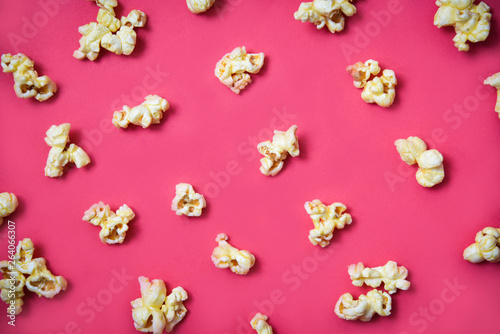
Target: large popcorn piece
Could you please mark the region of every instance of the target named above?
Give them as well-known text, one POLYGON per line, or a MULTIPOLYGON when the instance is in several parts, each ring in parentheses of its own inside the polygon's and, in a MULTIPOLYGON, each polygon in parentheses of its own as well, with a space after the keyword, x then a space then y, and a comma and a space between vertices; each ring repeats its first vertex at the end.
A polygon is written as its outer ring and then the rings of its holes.
POLYGON ((88 222, 96 226, 100 226, 101 230, 99 236, 103 243, 111 244, 122 243, 125 239, 128 228, 128 223, 135 218, 135 214, 130 207, 125 204, 120 207, 115 213, 111 211, 109 205, 105 205, 102 201, 91 206, 84 214, 83 220, 88 222))
POLYGON ((173 200, 172 199, 171 209, 178 215, 194 216, 199 217, 202 213, 202 209, 206 207, 206 202, 204 196, 198 193, 196 193, 191 185, 186 183, 181 183, 176 185, 176 194, 173 200))
POLYGON ((395 141, 395 145, 399 154, 400 154, 402 160, 409 165, 418 164, 419 168, 416 174, 417 183, 425 187, 431 187, 442 182, 444 178, 443 157, 440 152, 434 149, 430 150, 427 150, 427 146, 419 137, 409 137, 406 139, 399 139, 395 141))
POLYGON ((436 4, 439 8, 434 17, 434 24, 439 28, 443 26, 454 26, 456 35, 453 39, 457 48, 461 51, 469 51, 468 41, 475 42, 483 41, 488 37, 490 30, 490 19, 491 21, 490 7, 482 1, 477 5, 474 4, 474 0, 437 0, 436 4))
POLYGON ((204 12, 205 12, 212 7, 215 1, 216 0, 186 0, 187 4, 187 6, 192 13, 197 14, 204 12))
POLYGON ((309 237, 310 242, 314 245, 319 245, 322 247, 328 246, 333 235, 334 228, 341 229, 352 223, 352 218, 350 214, 343 212, 347 209, 345 205, 337 202, 327 206, 317 199, 316 199, 311 202, 306 202, 304 206, 306 211, 310 216, 314 224, 315 228, 310 230, 309 237))
POLYGON ((34 61, 29 58, 25 55, 21 53, 14 55, 8 54, 1 55, 1 63, 4 73, 13 73, 13 77, 15 82, 14 87, 17 96, 21 98, 29 98, 34 97, 39 101, 45 101, 54 95, 57 91, 57 85, 47 76, 43 76, 39 77, 37 72, 34 68, 34 61))
POLYGON ((406 290, 410 287, 410 282, 406 280, 409 271, 403 266, 397 266, 397 263, 393 261, 388 261, 386 265, 372 268, 365 267, 360 261, 358 264, 351 264, 348 268, 348 272, 352 281, 353 285, 360 287, 364 284, 374 288, 379 287, 384 282, 384 289, 388 291, 391 294, 396 293, 397 289, 406 290))
POLYGON ((175 288, 170 295, 166 296, 167 290, 165 284, 162 280, 153 280, 150 282, 148 278, 142 276, 138 278, 142 297, 131 302, 132 310, 132 316, 135 328, 140 332, 160 334, 165 330, 170 333, 174 326, 182 320, 187 312, 187 308, 182 303, 189 298, 186 292, 182 287, 175 288))
POLYGON ((145 101, 139 105, 132 108, 125 105, 121 111, 116 111, 114 112, 112 121, 116 128, 127 128, 130 123, 144 127, 142 128, 146 128, 153 124, 159 124, 163 117, 163 113, 169 109, 169 102, 157 95, 149 95, 145 97, 145 101))
POLYGON ((326 25, 331 33, 339 32, 343 30, 345 25, 345 16, 353 16, 356 12, 356 7, 350 3, 353 0, 313 0, 315 1, 301 3, 297 12, 294 13, 294 18, 303 22, 309 21, 317 26, 317 29, 321 29, 326 25))
POLYGON ((58 126, 52 125, 46 133, 45 141, 47 145, 51 147, 47 160, 45 171, 45 175, 49 177, 59 177, 63 175, 64 166, 69 162, 74 163, 78 169, 90 163, 90 159, 86 152, 81 148, 74 144, 67 145, 69 142, 70 123, 65 123, 58 126))
POLYGON ((257 331, 258 334, 273 334, 273 330, 271 326, 267 323, 268 318, 265 314, 257 313, 252 319, 250 323, 253 329, 257 331))
POLYGON ((484 82, 485 85, 489 85, 496 88, 497 90, 497 99, 495 107, 495 110, 499 115, 500 118, 500 72, 497 73, 487 78, 484 82))
POLYGON ((370 321, 375 313, 381 316, 387 316, 391 314, 392 304, 392 298, 388 293, 379 291, 375 289, 373 289, 365 295, 360 295, 359 300, 354 300, 352 295, 348 293, 343 294, 338 301, 335 307, 335 312, 339 318, 347 320, 353 320, 370 321))
POLYGON ((297 134, 296 135, 297 125, 292 125, 286 132, 282 131, 274 130, 273 142, 269 141, 262 142, 258 144, 257 149, 265 157, 260 160, 261 164, 260 170, 263 175, 274 176, 283 168, 284 162, 288 154, 293 157, 297 157, 300 153, 297 134))
POLYGON ((225 85, 231 89, 234 93, 238 94, 251 82, 251 78, 249 74, 255 74, 259 72, 263 65, 265 56, 264 53, 254 54, 247 54, 245 47, 236 47, 232 52, 227 54, 216 64, 215 71, 215 76, 225 85))
POLYGON ((216 247, 213 251, 211 258, 217 268, 230 268, 232 272, 240 275, 244 275, 248 274, 249 270, 254 266, 255 262, 255 258, 249 251, 245 250, 240 250, 232 246, 227 242, 228 236, 223 233, 219 233, 216 238, 215 241, 219 243, 218 247, 216 247))
POLYGON ((471 245, 465 249, 463 255, 464 259, 472 263, 477 263, 481 262, 485 260, 491 262, 500 262, 500 228, 487 227, 477 233, 475 239, 475 243, 471 245))
POLYGON ((16 196, 12 193, 4 192, 5 193, 0 193, 0 224, 1 226, 3 222, 3 218, 8 216, 13 213, 16 209, 18 205, 18 200, 16 196))

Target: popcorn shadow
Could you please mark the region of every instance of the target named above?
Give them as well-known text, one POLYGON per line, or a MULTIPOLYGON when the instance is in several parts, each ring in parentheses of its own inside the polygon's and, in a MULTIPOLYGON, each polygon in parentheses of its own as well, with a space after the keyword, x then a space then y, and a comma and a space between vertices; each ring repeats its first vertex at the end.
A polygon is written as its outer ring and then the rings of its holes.
MULTIPOLYGON (((144 129, 140 126, 136 126, 132 124, 132 128, 133 127, 136 128, 140 130, 147 130, 153 132, 165 131, 164 127, 169 126, 169 125, 165 123, 172 123, 170 122, 169 121, 169 117, 171 114, 175 114, 176 108, 177 108, 176 104, 171 104, 169 101, 169 109, 163 113, 163 116, 159 124, 154 124, 149 127, 150 128, 144 129)), ((123 130, 128 130, 131 126, 129 126, 129 128, 123 130)), ((150 92, 150 94, 155 94, 152 92, 150 92)))
POLYGON ((299 134, 299 148, 300 152, 299 156, 295 157, 288 156, 286 160, 287 160, 291 158, 291 160, 295 159, 300 160, 307 160, 309 152, 308 147, 309 149, 309 139, 307 134, 299 134))
POLYGON ((218 19, 223 20, 222 14, 223 16, 229 9, 233 8, 229 5, 228 0, 217 0, 210 9, 205 12, 200 13, 196 14, 192 13, 192 15, 201 16, 206 17, 211 19, 216 18, 220 18, 218 19))
POLYGON ((132 242, 133 243, 135 239, 140 239, 140 237, 136 237, 141 234, 136 225, 137 225, 141 226, 140 217, 141 216, 136 213, 136 211, 134 211, 135 215, 134 219, 128 223, 129 228, 126 233, 126 236, 124 240, 121 244, 109 245, 107 246, 114 247, 118 247, 118 249, 120 245, 127 245, 132 242))
MULTIPOLYGON (((133 52, 129 55, 124 57, 134 58, 138 58, 141 57, 144 53, 147 47, 147 39, 144 37, 143 39, 138 33, 136 45, 133 52)), ((142 28, 138 28, 136 29, 146 30, 144 29, 148 26, 146 25, 146 26, 142 28)))

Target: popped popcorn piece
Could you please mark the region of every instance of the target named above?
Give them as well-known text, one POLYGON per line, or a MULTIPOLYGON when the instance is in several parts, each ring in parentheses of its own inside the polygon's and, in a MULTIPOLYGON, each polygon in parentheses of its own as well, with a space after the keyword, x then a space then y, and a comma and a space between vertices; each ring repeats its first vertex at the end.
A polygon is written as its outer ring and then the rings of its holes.
POLYGON ((500 228, 487 227, 477 233, 475 239, 475 243, 470 245, 464 250, 463 255, 464 259, 472 263, 477 263, 481 262, 485 260, 491 262, 500 262, 500 228))
POLYGON ((97 5, 103 9, 107 10, 109 12, 114 16, 115 15, 114 8, 118 6, 117 0, 95 0, 97 5))
POLYGON ((96 226, 100 226, 101 230, 99 234, 100 240, 104 243, 110 244, 123 243, 128 229, 128 223, 135 218, 135 214, 130 207, 125 204, 120 207, 115 213, 111 211, 109 205, 105 205, 101 200, 100 202, 91 206, 84 214, 82 220, 90 223, 96 226))
POLYGON ((171 294, 167 296, 166 300, 164 305, 162 305, 161 309, 165 316, 166 321, 166 325, 165 330, 170 333, 176 325, 186 316, 187 310, 183 303, 188 297, 187 292, 181 287, 177 287, 173 289, 171 294))
POLYGON ((257 149, 265 157, 260 160, 261 164, 260 170, 263 175, 274 176, 282 169, 285 159, 289 153, 293 158, 300 154, 298 139, 296 132, 298 127, 296 125, 292 125, 286 132, 282 131, 274 130, 273 142, 269 141, 262 142, 258 144, 257 149))
POLYGON ((51 299, 62 291, 66 290, 67 286, 67 281, 61 276, 55 276, 48 270, 46 266, 46 262, 44 258, 38 258, 33 260, 35 264, 34 269, 30 276, 26 279, 26 288, 30 291, 36 293, 39 297, 43 296, 51 299))
POLYGON ((142 128, 146 128, 153 124, 159 124, 163 117, 163 113, 168 110, 170 106, 167 100, 157 95, 149 95, 145 97, 145 101, 135 107, 131 108, 125 105, 121 111, 116 111, 114 112, 112 121, 116 128, 127 128, 130 123, 144 127, 142 128))
POLYGON ((303 22, 310 22, 317 26, 317 29, 321 29, 326 25, 331 33, 339 32, 343 30, 345 25, 345 16, 353 16, 356 12, 356 7, 350 3, 353 0, 313 0, 315 1, 301 3, 297 12, 294 13, 294 18, 303 22))
POLYGON ((306 202, 304 206, 306 211, 310 216, 314 224, 315 228, 310 230, 309 237, 310 242, 314 245, 319 245, 322 247, 328 246, 333 235, 334 228, 343 229, 346 225, 350 225, 352 222, 352 218, 350 214, 344 212, 347 207, 343 204, 338 202, 334 203, 329 206, 324 205, 320 200, 316 199, 311 202, 306 202))
POLYGON ((443 156, 440 152, 434 149, 428 150, 426 145, 420 138, 411 136, 406 139, 399 139, 395 141, 395 145, 399 154, 400 154, 402 160, 409 165, 418 164, 419 168, 416 174, 417 183, 425 187, 431 187, 442 182, 444 178, 443 156))
POLYGON ((8 216, 14 212, 18 206, 18 200, 16 196, 12 193, 4 192, 5 193, 0 193, 0 224, 1 226, 3 222, 3 218, 7 217, 8 216))
POLYGON ((439 28, 443 26, 454 26, 456 36, 452 39, 459 51, 469 51, 468 41, 475 43, 480 41, 484 41, 488 36, 490 31, 490 19, 491 21, 490 7, 482 1, 477 5, 474 4, 474 0, 437 0, 436 4, 439 8, 434 17, 434 24, 439 28))
POLYGON ((373 268, 365 267, 361 261, 357 264, 351 264, 348 268, 348 272, 352 281, 353 285, 360 287, 364 284, 374 288, 379 287, 384 282, 384 289, 388 291, 391 294, 396 293, 397 289, 406 290, 410 287, 410 282, 406 280, 409 271, 403 266, 397 266, 397 263, 393 261, 388 261, 386 265, 373 268))
POLYGON ((234 93, 239 94, 241 90, 245 88, 251 81, 251 76, 247 73, 257 74, 263 66, 265 57, 264 53, 254 54, 247 54, 246 48, 244 46, 235 48, 232 52, 227 54, 216 64, 215 71, 215 76, 225 85, 231 89, 234 93))
POLYGON ((258 334, 273 334, 273 330, 271 326, 267 323, 268 318, 265 314, 257 313, 252 319, 250 323, 252 327, 252 328, 256 330, 258 334))
POLYGON ((0 280, 0 299, 9 305, 6 312, 13 308, 15 316, 22 311, 22 307, 24 303, 22 297, 24 297, 24 288, 26 280, 25 276, 19 271, 11 264, 9 262, 4 260, 5 261, 0 261, 0 271, 2 274, 2 280, 0 280), (14 290, 11 290, 11 286, 14 286, 14 290), (13 307, 11 301, 14 300, 13 307))
POLYGON ((188 9, 189 9, 192 13, 197 14, 204 12, 205 12, 212 7, 215 1, 216 0, 186 0, 188 9))
POLYGON ((121 26, 121 22, 119 19, 115 17, 113 13, 105 9, 101 8, 98 13, 97 20, 98 23, 105 26, 106 27, 113 33, 117 31, 120 27, 121 26))
POLYGON ((217 268, 230 268, 232 272, 240 275, 244 275, 248 274, 249 270, 254 266, 255 262, 255 258, 249 251, 245 250, 240 250, 232 246, 227 242, 228 236, 223 233, 219 233, 216 238, 215 241, 219 243, 219 244, 213 251, 211 258, 217 268))
POLYGON ((57 91, 57 85, 47 76, 38 76, 37 70, 34 70, 34 61, 29 58, 25 55, 21 53, 14 55, 9 53, 1 55, 1 64, 4 72, 9 73, 13 73, 14 83, 14 89, 18 97, 25 98, 35 97, 39 102, 45 101, 54 95, 57 91))
POLYGON ((374 60, 370 59, 363 64, 362 62, 358 62, 353 65, 349 65, 346 69, 349 74, 351 74, 354 80, 353 84, 357 88, 364 88, 368 80, 379 73, 381 69, 378 62, 374 60))
POLYGON ((206 202, 204 196, 198 193, 196 193, 191 185, 186 183, 180 183, 176 185, 176 194, 172 201, 171 208, 178 215, 184 215, 192 217, 192 216, 199 217, 202 213, 202 209, 206 207, 206 202))
POLYGON ((365 295, 360 295, 358 300, 354 300, 352 295, 348 293, 343 294, 339 299, 335 307, 335 312, 339 318, 347 320, 353 320, 370 321, 375 313, 381 316, 387 316, 391 314, 392 304, 392 298, 388 293, 379 291, 375 289, 373 289, 365 295))
POLYGON ((31 275, 35 269, 36 263, 33 261, 34 247, 32 240, 27 237, 19 242, 16 248, 16 252, 14 257, 16 269, 22 273, 25 274, 31 275))
POLYGON ((484 85, 489 85, 496 88, 497 90, 497 99, 495 107, 495 110, 498 114, 500 119, 500 72, 499 72, 497 73, 496 73, 484 80, 484 85))

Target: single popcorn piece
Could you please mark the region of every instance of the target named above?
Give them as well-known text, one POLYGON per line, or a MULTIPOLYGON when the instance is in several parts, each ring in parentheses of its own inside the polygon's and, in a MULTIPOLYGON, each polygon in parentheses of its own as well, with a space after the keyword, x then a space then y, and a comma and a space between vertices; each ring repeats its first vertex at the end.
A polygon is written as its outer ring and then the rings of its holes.
POLYGON ((0 296, 1 300, 8 304, 7 312, 11 313, 8 311, 13 310, 15 315, 17 315, 22 311, 22 307, 24 303, 22 298, 25 295, 24 290, 26 280, 25 276, 7 261, 0 261, 0 270, 3 279, 0 280, 0 296), (15 287, 12 291, 11 286, 15 287), (14 300, 14 303, 12 304, 11 300, 14 300))
POLYGON ((397 263, 393 261, 388 261, 386 265, 373 268, 365 267, 362 262, 355 264, 351 264, 348 268, 348 272, 352 281, 353 285, 360 287, 364 284, 374 288, 379 287, 384 282, 384 289, 388 291, 391 294, 396 293, 397 289, 406 290, 410 287, 410 282, 406 280, 409 271, 403 266, 397 266, 397 263))
POLYGON ((349 65, 346 69, 349 74, 351 74, 354 80, 353 84, 357 88, 363 88, 366 84, 372 77, 377 75, 381 70, 377 61, 369 59, 364 63, 358 62, 353 65, 349 65))
POLYGON ((257 313, 252 319, 250 323, 253 329, 257 331, 258 334, 273 334, 273 330, 271 326, 267 323, 268 318, 265 314, 257 313))
POLYGON ((253 54, 247 54, 245 46, 243 46, 235 48, 232 52, 227 54, 216 64, 215 71, 215 76, 225 85, 231 89, 234 93, 239 94, 251 81, 251 76, 247 73, 256 74, 261 70, 264 63, 265 53, 253 54))
POLYGON ((161 309, 165 316, 166 321, 166 325, 165 330, 170 333, 176 325, 186 316, 187 310, 183 303, 188 297, 187 292, 181 287, 177 287, 173 289, 171 294, 167 296, 165 300, 165 304, 161 308, 161 309))
POLYGON ((215 1, 216 0, 186 0, 188 9, 189 9, 192 13, 197 14, 204 12, 205 12, 212 7, 215 1))
POLYGON ((434 149, 428 151, 426 145, 420 138, 411 136, 406 139, 399 139, 395 141, 396 148, 402 160, 409 165, 418 164, 419 168, 416 174, 417 183, 425 187, 431 187, 442 182, 444 178, 443 156, 440 152, 434 149))
POLYGON ((182 215, 198 217, 202 214, 202 209, 206 207, 206 202, 204 196, 198 193, 196 193, 191 185, 186 183, 181 183, 176 185, 176 195, 172 201, 171 208, 178 215, 182 215))
POLYGON ((476 235, 474 244, 472 244, 464 250, 463 255, 464 259, 472 263, 477 263, 482 262, 485 260, 491 262, 500 262, 500 228, 487 227, 480 231, 476 235))
POLYGON ((7 217, 8 216, 14 212, 18 206, 18 200, 16 196, 12 193, 4 192, 5 193, 0 193, 0 224, 1 226, 3 222, 3 218, 7 217))
POLYGON ((327 206, 317 199, 316 199, 311 202, 306 202, 304 206, 306 211, 310 216, 314 224, 315 228, 310 230, 309 237, 310 242, 314 245, 319 245, 322 247, 328 246, 333 235, 334 228, 343 229, 346 225, 350 225, 352 222, 352 218, 350 214, 344 213, 346 209, 345 205, 337 202, 327 206))
POLYGON ((61 276, 55 276, 48 270, 46 266, 46 262, 44 258, 39 258, 32 260, 35 264, 34 269, 30 276, 26 279, 26 286, 29 291, 36 293, 39 297, 43 296, 47 298, 51 299, 62 291, 66 290, 67 286, 67 281, 61 276))
POLYGON ((348 293, 343 294, 338 301, 335 307, 335 312, 339 318, 347 320, 353 320, 370 321, 375 313, 381 316, 387 316, 391 314, 392 304, 392 298, 388 293, 373 289, 365 295, 360 295, 359 300, 354 300, 352 295, 348 293))
POLYGON ((490 8, 486 3, 481 2, 477 5, 474 4, 474 0, 437 0, 436 4, 439 8, 434 17, 434 23, 439 29, 443 26, 454 26, 456 36, 452 39, 459 51, 468 51, 470 46, 466 43, 470 41, 474 43, 486 40, 490 31, 490 21, 491 19, 490 8))
POLYGON ((280 172, 284 164, 284 161, 289 153, 293 157, 297 157, 300 153, 297 134, 296 133, 298 127, 296 125, 292 125, 286 132, 282 131, 274 130, 273 142, 269 141, 262 142, 258 144, 257 149, 265 157, 260 160, 261 164, 260 170, 263 175, 273 176, 280 172))
POLYGON ((301 3, 297 12, 294 13, 294 18, 303 22, 310 22, 317 26, 317 29, 321 29, 326 25, 331 33, 339 32, 343 30, 345 25, 345 15, 350 17, 356 14, 356 7, 351 4, 352 0, 313 0, 315 1, 301 3))
POLYGON ((34 97, 40 102, 45 101, 54 95, 57 91, 57 85, 47 76, 38 76, 37 70, 34 70, 34 62, 25 55, 21 53, 14 55, 8 53, 1 56, 1 64, 4 72, 9 73, 13 73, 14 83, 14 89, 18 97, 23 98, 29 98, 34 97))
POLYGON ((123 243, 128 229, 128 223, 135 218, 135 214, 130 207, 125 204, 120 207, 115 213, 111 211, 109 205, 105 205, 102 201, 93 205, 85 212, 82 219, 96 226, 100 226, 101 230, 99 236, 102 243, 112 244, 123 243))
POLYGON ((211 258, 217 268, 230 268, 232 272, 240 275, 244 275, 248 274, 249 270, 254 266, 255 262, 255 258, 249 251, 245 250, 240 250, 232 246, 227 242, 228 236, 223 233, 219 233, 216 238, 215 241, 219 243, 218 247, 216 247, 213 251, 211 258))
POLYGON ((495 107, 495 111, 499 114, 498 115, 500 119, 500 72, 498 72, 487 78, 484 82, 485 85, 489 85, 496 88, 497 90, 497 99, 495 107))
POLYGON ((152 124, 159 124, 163 117, 163 113, 168 110, 170 106, 167 100, 157 95, 149 95, 145 97, 145 101, 139 105, 132 108, 125 105, 121 111, 116 111, 114 112, 112 121, 116 128, 127 128, 130 123, 144 127, 142 128, 147 128, 152 124))

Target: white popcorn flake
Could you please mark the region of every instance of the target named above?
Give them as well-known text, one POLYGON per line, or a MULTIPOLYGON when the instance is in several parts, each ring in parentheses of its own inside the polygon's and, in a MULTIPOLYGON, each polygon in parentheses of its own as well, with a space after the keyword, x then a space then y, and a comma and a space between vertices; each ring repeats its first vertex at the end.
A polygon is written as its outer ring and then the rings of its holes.
POLYGON ((352 222, 352 218, 350 214, 343 212, 346 210, 346 206, 337 202, 327 206, 317 199, 316 199, 311 202, 306 202, 304 206, 306 211, 310 216, 314 224, 315 228, 310 230, 309 237, 310 242, 314 245, 320 245, 321 247, 325 247, 329 245, 330 241, 333 236, 333 232, 335 228, 339 229, 343 229, 346 225, 350 225, 352 222))
POLYGON ((268 141, 262 142, 258 144, 257 149, 265 157, 260 160, 261 164, 260 170, 262 174, 270 176, 276 175, 282 168, 285 160, 288 154, 294 158, 300 154, 298 139, 296 132, 298 128, 296 125, 292 125, 286 132, 282 131, 274 130, 274 134, 272 142, 268 141))
POLYGON ((221 233, 217 235, 215 241, 219 244, 213 251, 211 258, 214 264, 218 268, 229 268, 233 272, 240 275, 244 275, 248 274, 249 270, 254 266, 255 262, 255 258, 249 251, 245 250, 240 250, 232 246, 227 242, 228 237, 225 233, 221 233))
POLYGON ((165 113, 168 110, 170 106, 167 100, 157 95, 149 95, 145 97, 145 101, 139 105, 132 108, 125 105, 122 110, 114 112, 112 121, 116 128, 127 128, 129 124, 139 125, 146 129, 152 124, 159 124, 165 113))
POLYGON ((265 314, 258 313, 251 319, 250 323, 253 329, 257 331, 258 334, 273 334, 273 330, 271 326, 267 323, 268 318, 265 314))
POLYGON ((198 217, 202 214, 202 209, 206 207, 206 202, 204 196, 198 193, 196 193, 191 185, 186 183, 181 183, 176 185, 176 195, 172 201, 171 208, 178 215, 182 215, 198 217))
POLYGON ((353 16, 356 12, 356 7, 351 4, 352 0, 313 0, 315 1, 301 3, 297 12, 294 13, 294 18, 303 22, 307 22, 308 21, 316 25, 317 29, 322 29, 325 25, 331 33, 339 32, 343 30, 345 25, 345 16, 353 16))
POLYGON ((365 295, 360 295, 359 300, 354 300, 352 295, 348 293, 343 294, 339 299, 335 307, 335 312, 339 318, 347 320, 353 320, 370 321, 375 313, 381 316, 387 316, 391 314, 392 304, 392 298, 388 293, 379 291, 375 289, 373 289, 365 295))
POLYGON ((361 261, 357 264, 351 264, 348 268, 348 272, 352 281, 353 285, 360 287, 364 284, 374 288, 378 287, 384 282, 384 289, 388 291, 391 294, 396 293, 397 289, 406 290, 410 287, 410 282, 406 280, 409 271, 403 266, 398 266, 396 262, 392 261, 388 261, 386 265, 372 268, 366 267, 361 261))
POLYGON ((476 235, 474 244, 472 244, 464 250, 463 255, 464 259, 472 263, 477 263, 482 262, 485 260, 489 262, 500 262, 500 228, 487 227, 480 231, 476 235))
POLYGON ((130 207, 125 204, 120 207, 115 213, 111 211, 109 205, 105 205, 102 201, 91 206, 84 214, 83 221, 86 221, 96 226, 100 226, 101 230, 99 234, 100 239, 103 243, 112 244, 123 243, 126 236, 126 232, 128 231, 128 223, 135 218, 135 214, 130 207))
POLYGON ((496 73, 484 80, 484 85, 489 85, 496 88, 497 90, 497 99, 495 107, 495 111, 499 114, 498 115, 500 119, 500 72, 496 73))
POLYGON ((205 12, 212 7, 215 1, 216 0, 186 0, 188 9, 189 9, 192 13, 197 14, 204 12, 205 12))
POLYGON ((6 192, 2 193, 0 193, 0 225, 2 225, 3 221, 3 219, 11 214, 17 209, 18 205, 18 200, 15 194, 6 192))

